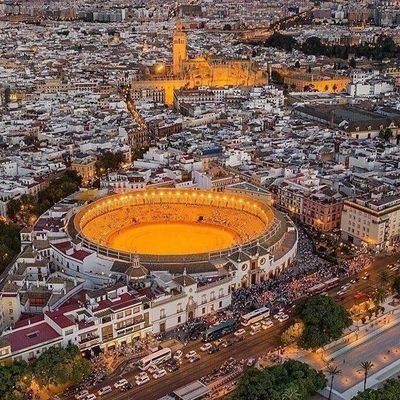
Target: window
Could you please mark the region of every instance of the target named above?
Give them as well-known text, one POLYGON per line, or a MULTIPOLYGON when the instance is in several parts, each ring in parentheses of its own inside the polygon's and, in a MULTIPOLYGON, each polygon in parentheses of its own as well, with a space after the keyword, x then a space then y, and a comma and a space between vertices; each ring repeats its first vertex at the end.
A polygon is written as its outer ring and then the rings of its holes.
POLYGON ((178 313, 182 312, 182 305, 183 304, 179 303, 177 305, 177 311, 178 313))
POLYGON ((205 314, 206 310, 204 306, 202 309, 202 314, 205 314))
POLYGON ((123 313, 121 312, 117 314, 116 318, 119 319, 123 317, 123 313))
POLYGON ((161 309, 160 312, 160 319, 165 318, 166 317, 165 310, 166 309, 161 309))
POLYGON ((132 309, 127 310, 125 312, 125 316, 128 316, 132 314, 132 309))
POLYGON ((222 301, 220 301, 219 304, 219 308, 222 308, 222 301))
POLYGON ((182 323, 181 322, 181 316, 178 316, 177 321, 178 324, 182 323))

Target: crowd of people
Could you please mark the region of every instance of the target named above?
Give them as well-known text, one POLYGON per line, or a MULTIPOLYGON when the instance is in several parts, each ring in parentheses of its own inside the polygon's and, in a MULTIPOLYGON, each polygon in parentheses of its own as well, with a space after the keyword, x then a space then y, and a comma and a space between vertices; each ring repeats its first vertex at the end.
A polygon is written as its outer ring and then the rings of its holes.
POLYGON ((111 236, 133 225, 160 222, 170 222, 201 223, 220 226, 230 230, 236 233, 238 242, 249 241, 259 236, 265 229, 267 223, 263 221, 268 219, 268 223, 272 222, 272 215, 259 217, 246 211, 245 218, 242 210, 238 209, 223 207, 212 207, 205 205, 190 204, 186 208, 183 204, 164 203, 147 205, 126 206, 111 211, 92 219, 87 222, 82 222, 83 232, 88 238, 95 238, 97 242, 103 245, 108 245, 111 236))
POLYGON ((290 268, 286 269, 278 276, 247 288, 240 288, 232 293, 232 302, 229 308, 212 315, 189 321, 179 327, 176 333, 178 337, 186 341, 197 339, 207 327, 224 320, 233 318, 240 321, 242 315, 262 306, 270 307, 272 313, 289 308, 295 300, 308 294, 311 287, 337 277, 347 277, 368 267, 373 258, 367 250, 362 250, 355 256, 341 264, 335 264, 321 258, 315 254, 312 241, 303 230, 299 228, 298 252, 295 263, 290 268))

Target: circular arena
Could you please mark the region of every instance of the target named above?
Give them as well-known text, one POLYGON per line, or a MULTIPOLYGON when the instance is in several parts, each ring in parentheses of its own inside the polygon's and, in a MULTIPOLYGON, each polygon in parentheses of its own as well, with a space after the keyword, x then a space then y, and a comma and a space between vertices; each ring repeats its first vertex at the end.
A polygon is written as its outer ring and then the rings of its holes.
POLYGON ((213 254, 229 254, 236 249, 264 242, 276 231, 278 222, 271 208, 264 203, 247 196, 228 192, 220 193, 190 190, 170 189, 154 189, 108 196, 86 205, 70 220, 69 231, 79 238, 89 247, 105 255, 127 260, 133 255, 139 255, 142 260, 176 257, 184 259, 195 254, 199 258, 209 258, 213 254))

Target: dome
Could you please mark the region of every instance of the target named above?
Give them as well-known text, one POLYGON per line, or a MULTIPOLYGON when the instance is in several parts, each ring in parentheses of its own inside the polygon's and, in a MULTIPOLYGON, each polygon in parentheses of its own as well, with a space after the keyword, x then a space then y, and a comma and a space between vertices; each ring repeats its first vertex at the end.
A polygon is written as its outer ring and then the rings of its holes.
POLYGON ((126 270, 125 274, 126 274, 128 279, 131 280, 139 280, 144 279, 148 275, 148 271, 145 267, 140 264, 139 257, 135 256, 131 266, 126 270))

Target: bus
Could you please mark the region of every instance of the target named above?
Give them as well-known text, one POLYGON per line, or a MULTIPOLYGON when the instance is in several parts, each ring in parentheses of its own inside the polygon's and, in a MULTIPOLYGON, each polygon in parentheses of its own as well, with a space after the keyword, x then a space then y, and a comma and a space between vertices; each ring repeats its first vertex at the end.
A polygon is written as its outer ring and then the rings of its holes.
POLYGON ((164 348, 144 357, 140 360, 138 364, 139 368, 143 371, 147 370, 151 365, 158 365, 162 363, 171 359, 172 355, 171 349, 169 348, 164 348))
POLYGON ((203 341, 205 342, 214 340, 219 338, 236 330, 237 324, 236 320, 228 320, 206 330, 203 334, 203 341))
POLYGON ((270 315, 270 310, 269 308, 264 306, 260 308, 242 316, 241 321, 241 325, 246 326, 248 326, 269 317, 270 315))
POLYGON ((326 288, 327 289, 333 288, 338 286, 340 282, 339 278, 335 277, 337 278, 333 278, 325 282, 326 288))
POLYGON ((325 283, 321 283, 316 285, 308 289, 309 296, 310 295, 316 295, 321 293, 325 291, 326 287, 325 283))

